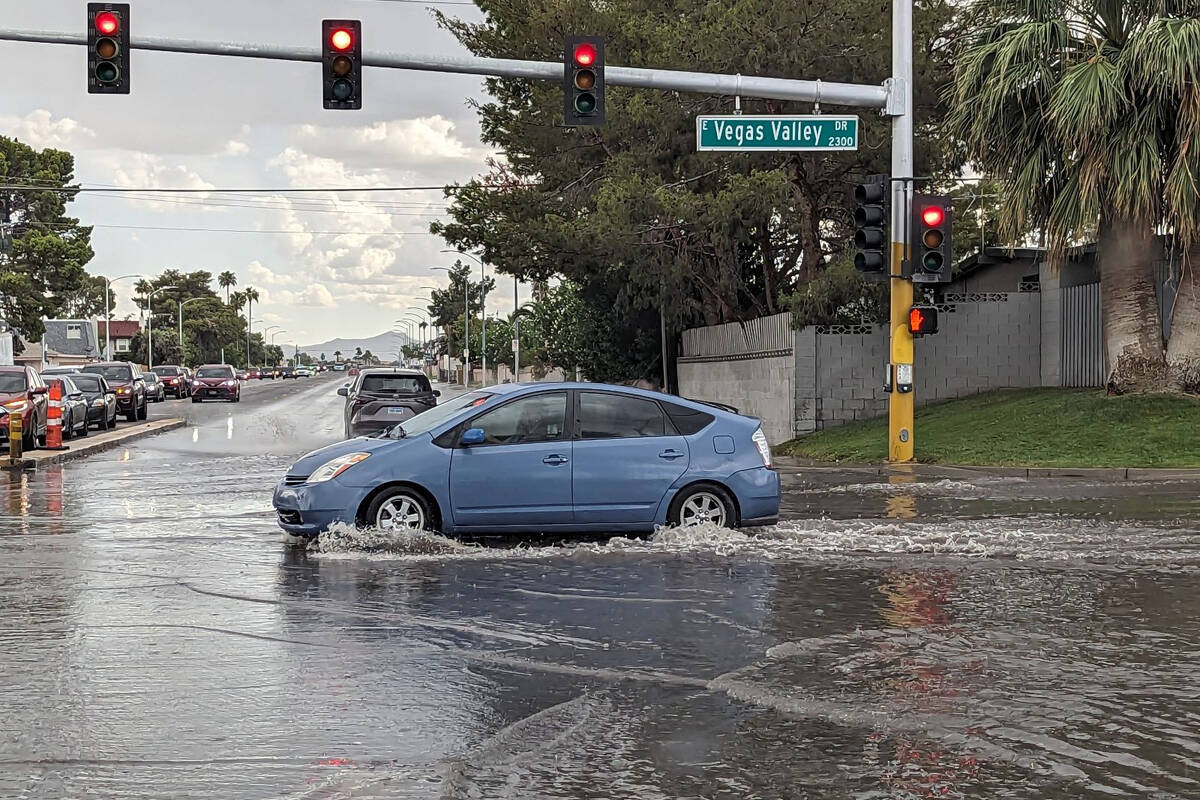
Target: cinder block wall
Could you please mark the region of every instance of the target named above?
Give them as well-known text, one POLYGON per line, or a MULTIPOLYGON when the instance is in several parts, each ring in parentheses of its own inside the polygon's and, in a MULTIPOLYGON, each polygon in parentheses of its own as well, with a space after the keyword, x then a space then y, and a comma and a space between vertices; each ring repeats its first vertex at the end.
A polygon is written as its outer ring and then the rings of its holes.
POLYGON ((795 363, 791 353, 783 356, 728 359, 680 360, 678 364, 679 392, 681 396, 701 400, 709 400, 728 404, 738 408, 741 413, 760 418, 767 441, 773 445, 793 439, 795 363))

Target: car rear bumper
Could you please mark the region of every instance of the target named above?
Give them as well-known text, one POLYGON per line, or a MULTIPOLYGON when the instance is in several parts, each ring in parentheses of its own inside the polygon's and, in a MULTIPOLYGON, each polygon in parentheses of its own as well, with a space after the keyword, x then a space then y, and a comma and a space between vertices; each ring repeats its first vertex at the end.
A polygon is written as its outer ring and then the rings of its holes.
POLYGON ((740 524, 747 527, 773 524, 778 521, 781 498, 781 491, 779 474, 773 470, 765 467, 758 467, 737 472, 730 476, 728 484, 738 500, 740 524))

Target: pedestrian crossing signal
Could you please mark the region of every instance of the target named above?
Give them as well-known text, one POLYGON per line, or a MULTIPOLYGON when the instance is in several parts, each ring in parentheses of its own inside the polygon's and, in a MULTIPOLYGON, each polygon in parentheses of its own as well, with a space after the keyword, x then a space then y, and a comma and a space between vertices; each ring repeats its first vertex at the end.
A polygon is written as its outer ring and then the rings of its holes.
POLYGON ((915 305, 910 308, 908 324, 909 330, 913 336, 922 336, 937 333, 938 329, 938 312, 936 307, 931 305, 915 305))

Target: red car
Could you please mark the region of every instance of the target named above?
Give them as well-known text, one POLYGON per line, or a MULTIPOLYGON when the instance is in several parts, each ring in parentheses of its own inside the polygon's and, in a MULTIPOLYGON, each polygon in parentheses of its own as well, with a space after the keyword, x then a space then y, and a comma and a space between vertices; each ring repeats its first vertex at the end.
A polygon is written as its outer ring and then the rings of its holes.
POLYGON ((257 368, 251 368, 247 373, 247 380, 262 380, 262 371, 257 368))
POLYGON ((10 415, 17 414, 22 418, 23 450, 33 450, 38 443, 44 445, 45 441, 48 400, 47 395, 48 387, 39 375, 31 368, 19 366, 0 366, 0 440, 7 448, 10 415))
POLYGON ((236 377, 236 372, 231 365, 211 364, 200 367, 194 372, 192 402, 197 403, 207 400, 226 400, 230 402, 240 402, 240 384, 236 377))

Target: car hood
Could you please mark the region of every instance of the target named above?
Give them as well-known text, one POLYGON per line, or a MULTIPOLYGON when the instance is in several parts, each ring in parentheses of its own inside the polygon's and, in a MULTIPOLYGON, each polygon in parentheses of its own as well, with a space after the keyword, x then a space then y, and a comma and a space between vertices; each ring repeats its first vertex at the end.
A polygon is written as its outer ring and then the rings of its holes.
POLYGON ((24 392, 14 393, 0 392, 0 404, 22 399, 27 399, 24 392))
POLYGON ((329 461, 343 455, 359 452, 373 453, 390 448, 403 447, 418 439, 387 439, 358 437, 352 439, 336 443, 309 453, 303 456, 289 468, 288 474, 303 475, 310 475, 318 468, 329 461))

